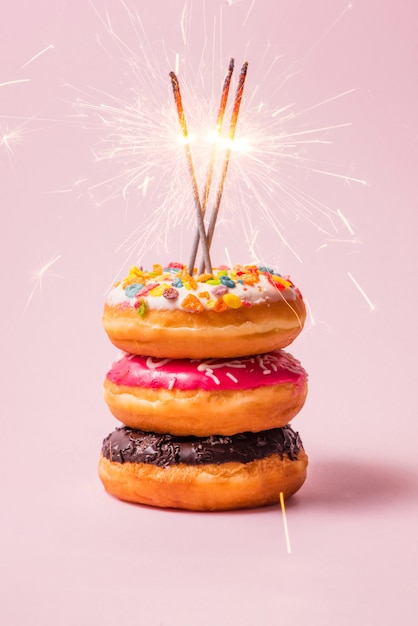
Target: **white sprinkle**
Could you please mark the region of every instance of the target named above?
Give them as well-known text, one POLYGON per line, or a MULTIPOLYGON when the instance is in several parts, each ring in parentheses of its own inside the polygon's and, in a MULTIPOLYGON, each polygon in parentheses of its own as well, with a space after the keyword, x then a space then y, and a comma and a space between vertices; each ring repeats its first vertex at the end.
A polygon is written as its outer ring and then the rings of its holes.
POLYGON ((176 382, 176 377, 172 377, 170 381, 168 386, 168 390, 172 390, 176 382))
POLYGON ((229 377, 233 382, 237 383, 239 382, 238 380, 232 373, 228 372, 227 371, 226 376, 229 377))
POLYGON ((263 371, 263 375, 267 375, 272 373, 272 371, 267 369, 264 369, 263 371))
POLYGON ((212 379, 215 383, 215 384, 219 385, 220 383, 219 379, 213 374, 213 370, 212 370, 209 368, 207 368, 205 372, 205 375, 212 379))
POLYGON ((165 359, 158 359, 154 360, 154 357, 148 357, 146 361, 146 366, 151 370, 158 369, 156 368, 162 367, 172 359, 167 358, 165 359))
POLYGON ((255 358, 257 358, 258 364, 261 370, 267 370, 267 365, 266 367, 265 362, 267 359, 265 355, 259 355, 255 358))

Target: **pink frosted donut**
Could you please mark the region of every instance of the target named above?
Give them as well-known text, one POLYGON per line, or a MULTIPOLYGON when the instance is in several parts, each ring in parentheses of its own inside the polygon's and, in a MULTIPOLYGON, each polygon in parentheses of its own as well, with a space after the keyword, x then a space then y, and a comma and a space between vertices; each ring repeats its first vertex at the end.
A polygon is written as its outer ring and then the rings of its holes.
POLYGON ((159 358, 125 354, 113 364, 104 381, 104 394, 105 400, 114 416, 129 427, 146 431, 184 436, 232 435, 242 432, 256 432, 285 426, 302 409, 307 393, 307 374, 299 362, 287 352, 280 350, 271 353, 232 359, 213 359, 199 360, 159 358))

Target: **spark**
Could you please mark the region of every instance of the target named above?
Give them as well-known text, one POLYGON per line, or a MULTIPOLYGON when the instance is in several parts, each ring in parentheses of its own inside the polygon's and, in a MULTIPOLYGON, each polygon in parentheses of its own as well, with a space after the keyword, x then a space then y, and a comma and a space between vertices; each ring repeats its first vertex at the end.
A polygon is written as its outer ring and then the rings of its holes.
POLYGON ((349 2, 346 6, 315 42, 310 48, 305 55, 305 58, 312 53, 326 37, 344 17, 348 11, 352 10, 352 2, 349 2))
POLYGON ((14 171, 14 167, 13 160, 15 156, 15 147, 22 141, 22 137, 23 133, 21 127, 17 127, 10 130, 8 126, 4 129, 0 126, 0 148, 3 147, 6 153, 12 171, 14 171))
POLYGON ((317 173, 342 179, 346 182, 354 182, 363 185, 367 186, 367 181, 363 179, 360 179, 348 176, 349 175, 340 174, 333 172, 325 171, 314 168, 313 167, 311 171, 317 173))
POLYGON ((252 0, 252 2, 250 6, 244 19, 243 24, 244 25, 246 24, 249 18, 251 12, 254 6, 255 2, 255 0, 252 0))
MULTIPOLYGON (((237 226, 242 230, 245 248, 256 254, 254 233, 260 233, 260 224, 264 222, 299 262, 303 259, 293 242, 295 224, 305 224, 313 230, 312 250, 328 241, 339 239, 339 231, 344 225, 355 242, 354 230, 340 211, 328 206, 306 191, 306 181, 310 175, 327 176, 347 182, 365 185, 367 181, 342 174, 336 164, 330 168, 315 157, 315 149, 333 144, 337 134, 352 126, 349 120, 333 124, 315 123, 313 115, 355 92, 349 89, 298 109, 297 104, 283 101, 282 87, 296 75, 296 61, 285 67, 282 55, 272 54, 269 45, 262 60, 263 76, 249 65, 251 78, 260 77, 261 82, 247 89, 242 107, 238 132, 233 139, 219 133, 208 134, 217 111, 216 106, 226 59, 215 60, 215 33, 211 46, 207 45, 206 25, 201 56, 188 54, 191 13, 185 4, 178 27, 185 50, 168 53, 163 45, 164 58, 156 60, 140 16, 122 2, 140 46, 131 46, 119 37, 108 13, 101 15, 91 2, 107 36, 97 41, 109 59, 120 68, 123 88, 116 94, 103 91, 96 87, 86 87, 76 101, 77 116, 87 130, 100 131, 103 139, 94 149, 94 156, 101 165, 101 180, 92 180, 87 190, 95 197, 98 206, 120 197, 128 204, 141 202, 140 227, 132 229, 124 243, 130 255, 142 258, 151 248, 173 252, 173 246, 182 246, 183 235, 178 236, 174 232, 195 228, 193 194, 189 184, 185 184, 187 172, 181 150, 185 150, 185 143, 192 149, 197 186, 202 195, 215 141, 217 158, 211 196, 207 200, 209 208, 216 205, 216 191, 221 183, 222 164, 228 152, 232 154, 217 230, 232 229, 235 239, 237 226), (172 66, 182 78, 182 93, 188 120, 188 137, 179 135, 172 102, 167 91, 167 73, 172 66), (262 92, 266 85, 270 88, 269 98, 262 92)), ((343 12, 321 38, 342 18, 343 12)), ((216 234, 214 244, 221 238, 216 234)))
MULTIPOLYGON (((316 103, 297 112, 298 117, 305 114, 332 102, 347 96, 354 93, 356 89, 350 89, 345 91, 327 98, 320 101, 316 103)), ((290 114, 293 115, 295 114, 290 114)))
POLYGON ((26 83, 31 81, 30 80, 29 78, 26 78, 22 79, 17 79, 1 83, 0 82, 0 87, 22 83, 26 83))
POLYGON ((181 17, 180 24, 181 32, 183 43, 184 45, 187 42, 185 25, 186 9, 187 9, 186 5, 184 5, 181 17))
POLYGON ((305 299, 305 302, 308 313, 308 317, 310 322, 309 326, 314 326, 316 325, 316 321, 314 317, 312 309, 309 302, 305 299))
POLYGON ((291 551, 291 547, 289 534, 288 529, 286 514, 284 499, 284 495, 282 491, 281 491, 279 495, 280 503, 282 514, 283 523, 286 542, 287 551, 290 555, 291 551))
POLYGON ((376 307, 375 306, 365 292, 358 282, 349 271, 347 273, 349 277, 357 288, 369 306, 370 310, 374 311, 376 307))
POLYGON ((19 143, 22 139, 21 132, 17 128, 9 130, 7 126, 5 131, 0 126, 0 146, 4 146, 7 152, 13 153, 13 145, 19 143))
POLYGON ((25 306, 24 311, 26 311, 37 289, 41 291, 42 287, 42 281, 44 277, 53 265, 63 256, 59 254, 53 257, 48 261, 38 270, 33 273, 34 286, 28 298, 25 306))
POLYGON ((348 220, 339 209, 337 209, 337 213, 341 219, 341 220, 346 227, 348 231, 349 231, 351 235, 355 235, 355 233, 348 220))
POLYGON ((15 156, 15 147, 23 141, 25 136, 31 133, 42 131, 42 126, 27 128, 32 124, 41 122, 56 123, 58 120, 43 118, 32 116, 27 117, 19 116, 10 116, 0 115, 0 119, 19 121, 12 128, 7 121, 3 127, 0 123, 0 148, 3 147, 9 160, 12 169, 13 171, 13 159, 15 156))
POLYGON ((47 46, 28 60, 26 63, 21 66, 21 70, 25 68, 47 51, 51 49, 55 49, 53 44, 50 44, 47 46))

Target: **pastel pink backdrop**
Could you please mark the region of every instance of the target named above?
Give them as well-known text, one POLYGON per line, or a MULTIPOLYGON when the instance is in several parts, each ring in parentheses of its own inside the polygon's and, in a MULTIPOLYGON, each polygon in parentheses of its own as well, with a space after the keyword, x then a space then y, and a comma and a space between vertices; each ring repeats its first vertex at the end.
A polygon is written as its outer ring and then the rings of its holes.
MULTIPOLYGON (((3 6, 0 34, 0 196, 2 211, 2 366, 1 541, 1 611, 5 624, 111 624, 126 621, 148 626, 186 624, 252 625, 269 623, 361 625, 415 624, 418 565, 416 534, 418 480, 416 406, 417 214, 417 10, 412 2, 298 0, 171 3, 43 0, 33 3, 18 0, 3 6), (311 376, 308 403, 295 421, 311 460, 307 484, 286 508, 292 551, 287 554, 280 506, 248 512, 197 514, 130 506, 105 495, 95 471, 102 438, 116 426, 101 398, 102 379, 115 353, 101 330, 100 316, 105 290, 127 257, 120 245, 151 208, 139 197, 116 197, 101 205, 90 188, 113 168, 97 162, 94 155, 103 133, 80 120, 75 102, 85 93, 126 98, 132 85, 127 84, 126 51, 119 58, 105 25, 111 23, 118 36, 134 50, 145 47, 150 59, 175 61, 175 51, 188 50, 190 70, 196 72, 206 35, 215 42, 214 63, 224 67, 230 55, 250 63, 247 91, 254 90, 270 59, 283 55, 274 67, 293 75, 271 91, 275 108, 292 102, 300 112, 344 92, 351 93, 313 109, 303 119, 315 127, 352 123, 325 135, 332 143, 318 147, 316 169, 339 172, 338 178, 295 168, 295 185, 350 220, 353 234, 342 228, 333 242, 302 222, 288 226, 299 261, 265 223, 257 222, 264 256, 291 274, 308 300, 311 312, 308 328, 289 350, 302 361, 311 376), (128 7, 139 13, 149 41, 138 38, 133 29, 128 7), (52 261, 39 282, 33 274, 52 261), (181 34, 181 23, 188 25, 186 47, 181 34)), ((227 244, 230 256, 242 254, 242 243, 232 238, 227 244)), ((174 67, 168 65, 157 70, 155 90, 164 91, 157 81, 174 67)), ((223 261, 224 245, 217 245, 216 256, 223 261)), ((146 262, 158 261, 150 249, 146 262)))

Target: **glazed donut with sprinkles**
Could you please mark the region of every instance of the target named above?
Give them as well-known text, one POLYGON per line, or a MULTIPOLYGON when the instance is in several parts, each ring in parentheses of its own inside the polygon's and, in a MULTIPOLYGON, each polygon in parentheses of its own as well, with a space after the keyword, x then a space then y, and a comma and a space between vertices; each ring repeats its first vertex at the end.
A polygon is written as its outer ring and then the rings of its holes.
POLYGON ((106 300, 103 315, 103 325, 112 343, 123 351, 134 354, 168 358, 229 358, 261 353, 283 348, 290 344, 302 330, 306 316, 306 309, 301 293, 290 279, 269 268, 253 265, 236 265, 232 268, 221 266, 208 273, 190 275, 183 264, 171 263, 165 267, 154 265, 152 271, 145 271, 133 266, 127 277, 112 288, 106 300))

